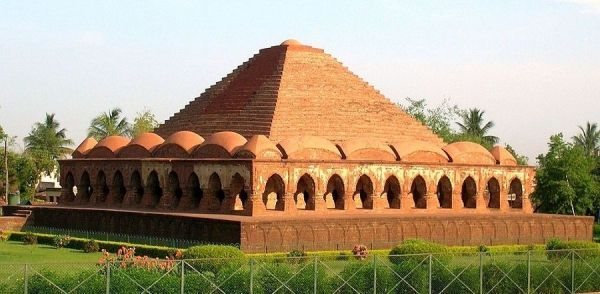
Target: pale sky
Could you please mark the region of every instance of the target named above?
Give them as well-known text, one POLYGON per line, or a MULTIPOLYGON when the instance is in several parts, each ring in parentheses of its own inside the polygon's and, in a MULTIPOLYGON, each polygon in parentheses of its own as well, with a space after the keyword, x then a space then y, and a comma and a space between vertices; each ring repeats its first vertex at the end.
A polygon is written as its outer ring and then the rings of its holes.
POLYGON ((403 101, 403 97, 424 98, 433 106, 447 98, 462 107, 478 107, 485 110, 488 119, 497 123, 492 133, 530 157, 530 163, 535 164, 535 157, 545 151, 549 136, 562 131, 569 138, 587 121, 600 122, 600 0, 480 1, 150 1, 2 1, 0 5, 0 123, 9 134, 16 135, 20 145, 34 122, 43 120, 45 112, 53 112, 76 144, 84 140, 91 118, 118 105, 129 119, 145 108, 152 110, 161 122, 262 48, 276 45, 289 38, 326 50, 393 101, 403 101))

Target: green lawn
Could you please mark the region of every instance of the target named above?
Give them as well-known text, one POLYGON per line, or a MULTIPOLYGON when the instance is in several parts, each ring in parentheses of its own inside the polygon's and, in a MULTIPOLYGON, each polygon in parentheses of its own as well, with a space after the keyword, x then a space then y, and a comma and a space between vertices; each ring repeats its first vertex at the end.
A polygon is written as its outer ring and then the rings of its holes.
POLYGON ((7 241, 3 242, 0 242, 0 264, 39 263, 96 263, 101 255, 101 253, 85 253, 80 250, 66 248, 58 249, 48 245, 23 245, 22 242, 12 241, 7 241))

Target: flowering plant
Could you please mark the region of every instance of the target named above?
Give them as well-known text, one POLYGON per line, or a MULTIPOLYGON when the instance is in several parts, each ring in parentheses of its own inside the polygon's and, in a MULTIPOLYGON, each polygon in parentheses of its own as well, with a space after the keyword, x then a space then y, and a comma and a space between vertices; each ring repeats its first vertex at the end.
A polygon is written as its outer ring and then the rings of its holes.
POLYGON ((116 255, 112 255, 105 249, 102 250, 102 257, 98 260, 98 265, 105 265, 108 263, 118 264, 119 268, 139 268, 149 270, 171 270, 175 265, 175 259, 181 258, 183 254, 182 250, 177 250, 173 256, 166 256, 165 259, 153 258, 146 256, 135 256, 135 248, 131 247, 121 246, 117 251, 116 255))
POLYGON ((55 235, 53 239, 54 246, 57 248, 61 248, 65 247, 70 243, 71 237, 67 235, 55 235))
POLYGON ((368 254, 368 250, 366 246, 364 245, 358 244, 353 247, 352 252, 356 259, 363 260, 367 258, 368 254))

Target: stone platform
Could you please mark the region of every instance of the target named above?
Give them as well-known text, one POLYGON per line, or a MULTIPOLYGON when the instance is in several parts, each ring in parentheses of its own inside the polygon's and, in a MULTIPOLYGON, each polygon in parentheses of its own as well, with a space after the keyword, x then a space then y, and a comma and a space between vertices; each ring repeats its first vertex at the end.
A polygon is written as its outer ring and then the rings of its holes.
MULTIPOLYGON (((380 249, 389 248, 405 239, 412 238, 421 238, 451 245, 464 245, 537 244, 544 243, 555 237, 567 240, 592 240, 593 217, 540 214, 508 213, 486 214, 482 213, 402 215, 376 215, 372 213, 362 212, 326 215, 316 219, 309 215, 253 216, 242 216, 207 214, 155 212, 90 208, 60 207, 26 207, 33 212, 30 221, 32 225, 129 234, 138 234, 169 238, 188 239, 219 243, 238 243, 244 252, 285 252, 293 249, 312 250, 349 250, 356 244, 365 244, 371 249, 380 249)), ((4 207, 5 212, 25 208, 17 206, 4 207)))

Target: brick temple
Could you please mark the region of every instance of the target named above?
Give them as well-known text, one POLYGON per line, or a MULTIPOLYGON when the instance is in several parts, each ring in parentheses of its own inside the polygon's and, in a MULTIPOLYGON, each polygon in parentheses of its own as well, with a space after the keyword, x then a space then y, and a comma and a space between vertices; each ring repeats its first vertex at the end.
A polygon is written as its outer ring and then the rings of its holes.
POLYGON ((99 142, 89 138, 79 145, 70 159, 60 161, 62 193, 59 207, 38 209, 35 221, 55 223, 59 226, 222 242, 238 243, 248 252, 325 249, 347 249, 359 243, 375 248, 388 248, 404 239, 417 237, 450 244, 542 243, 553 237, 589 240, 592 234, 592 218, 534 214, 529 197, 534 188, 534 167, 517 165, 515 158, 503 147, 497 146, 490 150, 471 142, 445 143, 430 130, 322 50, 288 40, 279 45, 263 49, 177 112, 154 131, 132 139, 116 136, 108 137, 99 142))

